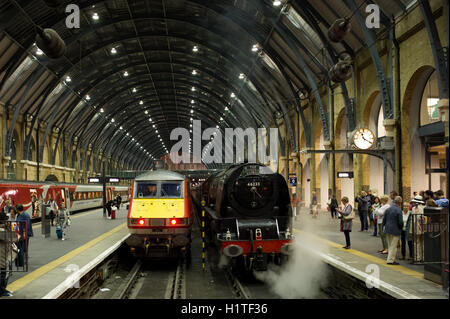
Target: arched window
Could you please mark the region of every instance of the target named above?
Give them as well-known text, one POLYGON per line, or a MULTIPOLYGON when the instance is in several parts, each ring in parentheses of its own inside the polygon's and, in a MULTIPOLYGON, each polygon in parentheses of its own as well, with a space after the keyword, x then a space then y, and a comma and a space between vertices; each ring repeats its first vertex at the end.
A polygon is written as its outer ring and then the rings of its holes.
POLYGON ((421 101, 420 110, 420 126, 422 126, 436 122, 440 121, 439 114, 437 106, 439 99, 438 89, 437 76, 434 70, 428 79, 423 92, 421 101))
POLYGON ((379 138, 385 136, 386 136, 386 132, 385 127, 383 123, 384 117, 383 105, 381 104, 378 116, 377 125, 377 133, 376 131, 377 138, 379 138))

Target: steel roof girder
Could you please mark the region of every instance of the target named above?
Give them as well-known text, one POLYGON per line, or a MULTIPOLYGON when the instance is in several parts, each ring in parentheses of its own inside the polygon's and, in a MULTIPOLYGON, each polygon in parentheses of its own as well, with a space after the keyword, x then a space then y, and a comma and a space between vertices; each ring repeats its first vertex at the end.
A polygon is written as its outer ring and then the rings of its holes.
POLYGON ((381 62, 375 43, 376 43, 376 39, 372 31, 366 27, 365 21, 354 0, 344 0, 345 4, 355 13, 356 18, 365 38, 365 41, 367 45, 374 65, 380 89, 382 100, 384 115, 384 119, 392 119, 394 115, 394 110, 392 104, 392 93, 388 84, 388 81, 384 74, 383 68, 381 62))
MULTIPOLYGON (((441 43, 439 35, 435 22, 430 4, 428 0, 418 0, 419 6, 423 16, 430 43, 432 50, 434 60, 436 69, 438 82, 439 99, 449 99, 449 72, 445 54, 444 49, 441 43)), ((447 11, 449 5, 447 1, 447 11)), ((447 32, 449 31, 447 28, 447 32)))

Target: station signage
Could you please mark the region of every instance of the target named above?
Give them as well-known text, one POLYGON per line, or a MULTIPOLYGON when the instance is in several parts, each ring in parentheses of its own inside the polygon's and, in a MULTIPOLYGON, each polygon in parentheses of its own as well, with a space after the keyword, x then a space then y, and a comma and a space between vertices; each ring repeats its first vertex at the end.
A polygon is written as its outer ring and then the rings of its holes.
MULTIPOLYGON (((103 178, 101 177, 89 177, 88 179, 88 183, 103 183, 103 178)), ((105 179, 105 183, 118 183, 120 182, 120 178, 114 177, 106 177, 105 179)))
POLYGON ((297 186, 297 177, 295 176, 293 177, 289 177, 289 182, 291 186, 297 186))
POLYGON ((88 183, 100 183, 102 182, 102 178, 98 177, 89 177, 88 179, 88 183))
POLYGON ((354 175, 353 171, 348 171, 350 172, 338 172, 337 175, 338 178, 353 178, 354 176, 354 175))

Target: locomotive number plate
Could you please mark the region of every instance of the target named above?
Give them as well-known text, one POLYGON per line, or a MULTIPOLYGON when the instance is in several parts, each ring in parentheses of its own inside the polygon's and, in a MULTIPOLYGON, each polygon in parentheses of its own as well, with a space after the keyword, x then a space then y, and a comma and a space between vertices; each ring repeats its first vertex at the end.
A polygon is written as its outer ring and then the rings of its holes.
POLYGON ((248 185, 246 186, 251 187, 258 187, 262 184, 259 182, 250 182, 246 184, 248 185))

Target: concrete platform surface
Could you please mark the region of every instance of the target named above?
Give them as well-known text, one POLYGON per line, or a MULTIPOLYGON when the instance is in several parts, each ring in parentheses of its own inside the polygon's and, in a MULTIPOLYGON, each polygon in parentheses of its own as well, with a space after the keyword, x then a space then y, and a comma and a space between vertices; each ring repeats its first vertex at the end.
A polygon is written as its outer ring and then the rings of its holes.
MULTIPOLYGON (((369 286, 374 284, 374 279, 378 279, 379 288, 395 298, 406 299, 447 299, 445 293, 440 285, 424 279, 423 271, 424 265, 412 265, 409 260, 397 260, 401 265, 387 265, 386 260, 387 255, 378 253, 382 246, 380 237, 373 237, 373 227, 367 232, 360 232, 360 221, 357 216, 353 222, 353 228, 351 234, 351 249, 347 250, 342 248, 345 244, 345 236, 340 230, 340 220, 332 219, 328 211, 321 211, 317 219, 313 219, 308 209, 301 209, 294 223, 294 232, 298 241, 304 240, 312 244, 318 254, 329 264, 369 284, 369 286)), ((397 256, 401 256, 399 250, 397 256)))
POLYGON ((116 219, 110 220, 103 217, 102 208, 71 216, 72 223, 67 233, 66 240, 62 241, 56 238, 55 227, 51 227, 51 237, 45 239, 41 234, 40 225, 33 225, 34 237, 30 239, 29 258, 29 273, 14 272, 9 279, 8 290, 13 291, 13 298, 55 298, 64 291, 63 286, 67 286, 70 280, 91 268, 101 261, 125 240, 128 235, 126 224, 127 209, 121 209, 116 214, 116 219))

